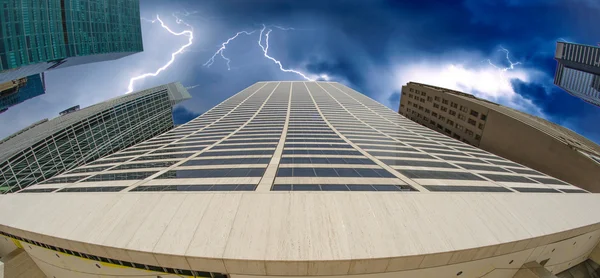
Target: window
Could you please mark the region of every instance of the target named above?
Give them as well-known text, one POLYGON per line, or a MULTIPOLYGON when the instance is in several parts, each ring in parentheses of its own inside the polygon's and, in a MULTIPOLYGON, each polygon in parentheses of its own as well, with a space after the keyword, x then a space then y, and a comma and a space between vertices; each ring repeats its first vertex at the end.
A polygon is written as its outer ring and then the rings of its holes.
POLYGON ((484 122, 487 118, 488 117, 484 114, 481 114, 481 118, 480 116, 481 120, 484 120, 484 122))
POLYGON ((433 107, 438 109, 441 107, 437 104, 435 103, 434 102, 433 107))
POLYGON ((462 131, 463 129, 464 131, 464 126, 463 126, 459 124, 457 122, 455 127, 458 129, 462 131))
POLYGON ((439 124, 436 125, 438 129, 442 130, 444 128, 439 124))
POLYGON ((409 94, 409 98, 411 98, 412 100, 413 96, 412 94, 411 94, 409 94))
POLYGON ((435 125, 436 125, 436 122, 434 120, 430 120, 430 124, 435 125))
POLYGON ((448 110, 448 108, 444 106, 442 106, 441 109, 442 111, 447 112, 448 110))
POLYGON ((479 141, 481 138, 481 136, 479 135, 475 135, 475 140, 479 141))
POLYGON ((442 99, 442 104, 444 104, 448 105, 448 100, 446 99, 442 99))
POLYGON ((468 129, 465 129, 465 133, 470 136, 473 136, 474 133, 472 133, 474 132, 468 129))
POLYGON ((479 113, 477 111, 471 110, 470 113, 472 116, 477 117, 479 116, 479 113))
POLYGON ((444 129, 445 133, 447 133, 449 136, 451 133, 451 131, 447 128, 444 129))
POLYGON ((457 108, 458 106, 458 104, 453 102, 451 102, 450 106, 453 108, 457 108))
POLYGON ((461 138, 458 134, 454 133, 453 135, 453 139, 454 138, 458 140, 461 140, 461 138))
POLYGON ((464 112, 468 112, 468 108, 466 107, 461 105, 460 110, 460 111, 464 112))
POLYGON ((425 109, 425 113, 429 114, 430 112, 430 110, 429 109, 425 109))
POLYGON ((426 93, 425 92, 421 92, 421 96, 426 96, 426 93))
POLYGON ((425 122, 429 121, 429 118, 427 117, 423 117, 423 119, 425 122))
POLYGON ((448 119, 447 122, 447 124, 451 125, 449 126, 454 126, 454 122, 452 120, 448 119))
POLYGON ((423 109, 424 111, 424 107, 420 106, 417 108, 422 111, 423 109))
POLYGON ((410 88, 409 91, 412 92, 415 90, 412 88, 410 88))
POLYGON ((457 113, 453 110, 449 110, 449 112, 448 113, 453 116, 457 115, 455 114, 457 113))
POLYGON ((440 115, 439 115, 438 119, 442 121, 443 123, 446 119, 444 116, 440 115))
POLYGON ((463 120, 467 120, 466 119, 465 115, 459 113, 458 116, 459 119, 465 121, 463 120))
POLYGON ((424 102, 423 103, 425 102, 425 98, 420 98, 420 102, 424 102))
POLYGON ((427 100, 428 102, 432 102, 433 100, 433 98, 429 96, 428 95, 427 100))
POLYGON ((414 108, 418 108, 418 106, 415 102, 413 105, 414 108))
POLYGON ((440 97, 438 96, 437 96, 434 98, 436 99, 434 100, 439 102, 440 101, 440 97))
POLYGON ((474 126, 476 125, 476 121, 472 119, 469 118, 468 121, 468 123, 474 126))
POLYGON ((484 124, 483 123, 479 123, 478 128, 482 130, 483 130, 484 126, 484 124))
POLYGON ((433 117, 437 117, 439 115, 435 112, 431 112, 431 114, 433 117))

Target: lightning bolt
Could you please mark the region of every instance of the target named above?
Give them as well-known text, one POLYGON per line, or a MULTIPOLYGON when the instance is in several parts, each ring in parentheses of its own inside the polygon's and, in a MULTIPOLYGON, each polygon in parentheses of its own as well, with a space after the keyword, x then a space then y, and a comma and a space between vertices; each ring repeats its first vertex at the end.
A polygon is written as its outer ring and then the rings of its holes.
POLYGON ((175 15, 175 12, 173 15, 176 19, 176 23, 185 25, 192 30, 185 30, 181 32, 174 32, 162 21, 158 15, 156 16, 156 20, 150 20, 143 18, 141 19, 151 23, 160 22, 161 26, 170 33, 176 36, 188 36, 188 43, 182 46, 175 52, 171 53, 171 58, 166 64, 159 68, 155 71, 150 73, 145 73, 141 75, 133 77, 129 80, 128 90, 126 94, 133 92, 133 86, 135 81, 143 79, 150 76, 155 77, 163 71, 167 69, 175 60, 176 56, 184 52, 186 48, 192 45, 193 41, 193 30, 192 26, 188 24, 175 15))
MULTIPOLYGON (((268 54, 269 44, 269 35, 273 30, 269 28, 267 31, 267 26, 263 24, 260 30, 259 35, 258 44, 262 50, 264 57, 272 61, 279 66, 279 69, 284 72, 294 73, 300 76, 309 81, 314 81, 314 79, 309 77, 305 74, 299 71, 291 69, 287 69, 283 67, 282 63, 268 54), (265 39, 263 44, 263 33, 265 39)), ((231 69, 230 64, 231 60, 225 56, 223 52, 224 52, 228 44, 242 34, 251 35, 259 30, 255 30, 251 31, 242 31, 238 32, 233 36, 229 38, 224 42, 222 43, 220 48, 213 54, 211 58, 207 60, 204 64, 204 66, 209 67, 215 62, 215 58, 219 55, 226 61, 227 67, 229 71, 231 69)), ((295 28, 283 27, 275 25, 269 27, 273 27, 285 31, 291 30, 295 30, 295 28)), ((329 77, 325 75, 322 75, 321 78, 325 78, 329 81, 329 77)))
POLYGON ((225 42, 222 43, 220 48, 216 51, 208 61, 203 64, 204 66, 209 67, 214 63, 214 60, 217 55, 220 55, 226 62, 228 70, 230 70, 230 59, 226 57, 225 57, 223 53, 229 43, 230 42, 235 39, 240 35, 243 34, 250 35, 256 32, 256 30, 250 32, 246 31, 242 31, 238 32, 232 37, 228 38, 225 42))
POLYGON ((263 27, 260 32, 260 36, 258 42, 259 45, 263 51, 265 57, 272 61, 278 65, 280 70, 284 72, 289 72, 294 73, 301 76, 305 79, 309 81, 313 81, 313 79, 308 77, 303 73, 295 70, 283 68, 282 63, 274 58, 268 55, 269 41, 269 35, 272 30, 273 29, 269 29, 265 34, 265 46, 263 46, 261 42, 266 27, 263 23, 263 27))
POLYGON ((509 67, 501 68, 492 63, 490 59, 487 59, 487 61, 490 65, 499 70, 503 72, 507 72, 505 71, 514 69, 514 66, 521 64, 520 62, 513 63, 509 57, 510 52, 506 49, 501 46, 500 45, 500 49, 497 51, 502 51, 506 53, 506 58, 510 65, 509 67))

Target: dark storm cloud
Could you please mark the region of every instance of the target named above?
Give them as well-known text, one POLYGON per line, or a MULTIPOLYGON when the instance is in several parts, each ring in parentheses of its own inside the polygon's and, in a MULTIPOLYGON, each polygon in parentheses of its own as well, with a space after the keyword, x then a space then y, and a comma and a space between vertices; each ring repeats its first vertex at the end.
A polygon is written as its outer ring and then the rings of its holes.
POLYGON ((533 101, 533 103, 540 107, 545 114, 549 115, 550 120, 580 132, 590 139, 596 142, 600 142, 600 109, 564 92, 560 89, 553 86, 547 87, 538 83, 528 83, 518 80, 513 80, 512 85, 516 92, 533 101))
POLYGON ((185 123, 199 116, 201 114, 195 113, 194 113, 181 106, 177 106, 173 111, 173 116, 176 125, 185 123))

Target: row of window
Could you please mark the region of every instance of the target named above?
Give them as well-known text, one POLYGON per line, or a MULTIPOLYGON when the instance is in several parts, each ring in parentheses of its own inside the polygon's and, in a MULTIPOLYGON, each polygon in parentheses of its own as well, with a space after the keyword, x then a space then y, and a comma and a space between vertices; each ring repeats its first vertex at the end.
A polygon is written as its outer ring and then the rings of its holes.
POLYGON ((280 159, 280 164, 356 164, 369 165, 373 165, 376 163, 371 160, 367 158, 343 158, 321 157, 284 157, 280 159))
POLYGON ((135 159, 132 161, 142 161, 155 160, 174 159, 179 159, 188 157, 192 155, 192 153, 178 153, 176 154, 156 155, 146 156, 142 156, 135 159))
POLYGON ((159 168, 168 167, 176 163, 178 161, 161 161, 157 162, 138 163, 126 164, 122 164, 116 167, 111 169, 111 171, 120 170, 136 169, 149 168, 159 168))
POLYGON ((226 159, 220 158, 222 159, 210 159, 194 160, 190 160, 182 164, 182 166, 188 166, 211 165, 226 165, 237 164, 241 165, 246 164, 268 164, 272 158, 224 158, 226 159))
POLYGON ((118 192, 128 187, 126 186, 100 186, 98 187, 70 187, 64 188, 56 192, 62 193, 79 192, 118 192))
POLYGON ((156 173, 157 171, 148 171, 144 172, 139 172, 117 173, 112 173, 100 174, 93 176, 89 178, 82 182, 93 182, 102 181, 125 180, 141 180, 146 178, 156 173))
POLYGON ((203 145, 201 146, 192 147, 176 148, 167 148, 156 150, 150 153, 150 155, 167 153, 184 152, 197 152, 202 150, 206 148, 209 145, 203 145))
POLYGON ((391 185, 369 184, 276 184, 272 187, 271 191, 417 191, 410 186, 404 185, 391 185))
POLYGON ((284 148, 351 148, 353 147, 347 144, 323 144, 317 143, 313 144, 293 143, 289 143, 291 144, 286 143, 284 148))
POLYGON ((233 151, 208 151, 201 154, 199 155, 203 157, 212 156, 235 156, 256 155, 271 155, 274 153, 274 149, 270 149, 272 150, 255 150, 233 151))
POLYGON ((136 187, 131 190, 133 192, 148 191, 146 192, 155 191, 255 191, 257 185, 253 184, 203 184, 199 185, 163 185, 141 186, 136 187))
POLYGON ((284 149, 283 152, 284 155, 353 155, 361 156, 363 155, 359 152, 354 150, 318 150, 306 149, 302 150, 288 149, 284 149))
POLYGON ((413 160, 398 160, 382 159, 381 161, 391 166, 403 166, 422 167, 443 168, 458 168, 446 162, 436 161, 413 160))
POLYGON ((389 172, 384 169, 353 168, 284 168, 280 167, 277 172, 277 177, 361 177, 384 178, 395 178, 395 176, 389 172))
POLYGON ((231 177, 262 177, 265 171, 265 168, 230 168, 226 169, 204 169, 182 170, 172 170, 168 171, 157 177, 157 179, 165 179, 188 178, 208 178, 231 177))

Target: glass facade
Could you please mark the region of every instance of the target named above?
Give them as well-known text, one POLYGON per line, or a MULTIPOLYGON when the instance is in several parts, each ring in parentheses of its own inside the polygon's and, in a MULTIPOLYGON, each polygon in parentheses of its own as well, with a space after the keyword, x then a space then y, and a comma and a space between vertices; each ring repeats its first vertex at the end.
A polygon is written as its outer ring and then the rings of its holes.
POLYGON ((59 66, 64 63, 69 64, 79 64, 117 58, 117 56, 103 56, 82 58, 88 56, 116 53, 130 54, 143 51, 139 10, 139 1, 121 0, 40 0, 23 1, 17 0, 1 1, 0 23, 2 22, 0 29, 0 77, 12 76, 14 80, 27 75, 15 76, 15 70, 25 66, 40 64, 40 67, 30 67, 22 72, 32 71, 39 73, 45 70, 59 66), (73 61, 69 57, 80 57, 73 61))
POLYGON ((558 42, 555 57, 558 62, 554 83, 569 93, 589 103, 600 106, 600 47, 589 46, 562 42, 558 42))
POLYGON ((193 120, 162 134, 109 156, 97 160, 27 189, 53 193, 69 188, 80 188, 68 192, 211 191, 367 191, 425 192, 429 191, 466 192, 550 192, 557 193, 586 192, 573 186, 436 132, 411 121, 373 100, 338 83, 326 82, 259 82, 247 88, 193 120), (112 187, 103 189, 107 186, 122 186, 119 190, 112 187))
MULTIPOLYGON (((0 190, 4 193, 17 191, 35 183, 41 182, 65 171, 128 147, 144 140, 165 132, 173 127, 172 106, 182 99, 181 95, 189 97, 184 88, 178 83, 174 85, 164 85, 115 99, 80 110, 36 125, 9 137, 0 142, 0 152, 2 159, 0 163, 0 190), (181 90, 173 94, 172 90, 181 90)), ((76 181, 72 179, 64 179, 68 182, 76 181)))
POLYGON ((0 84, 0 113, 4 112, 10 107, 27 100, 43 94, 45 93, 45 87, 42 73, 11 81, 0 84))

